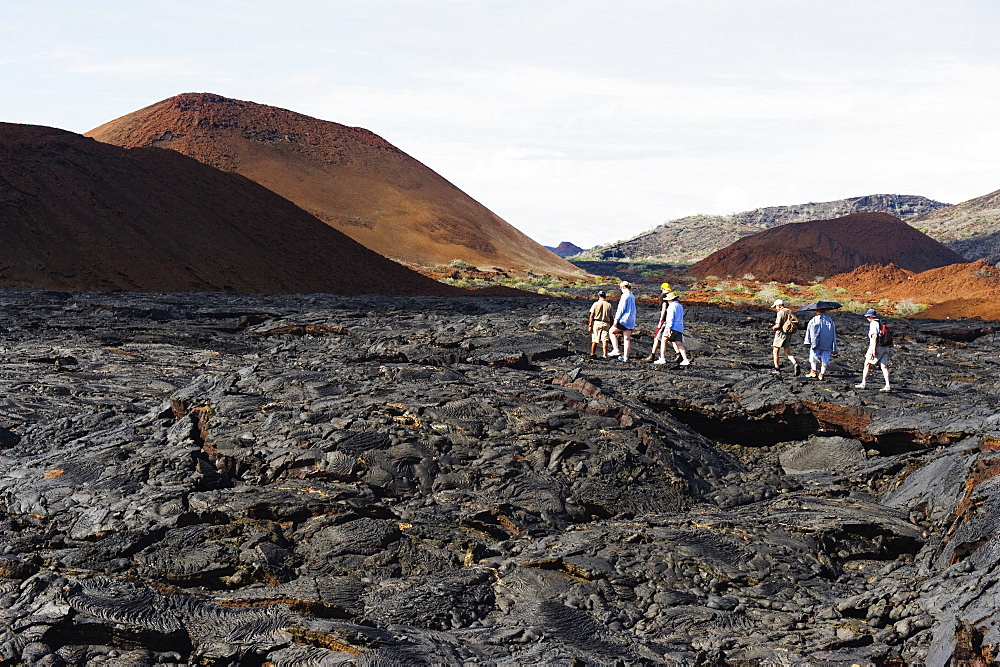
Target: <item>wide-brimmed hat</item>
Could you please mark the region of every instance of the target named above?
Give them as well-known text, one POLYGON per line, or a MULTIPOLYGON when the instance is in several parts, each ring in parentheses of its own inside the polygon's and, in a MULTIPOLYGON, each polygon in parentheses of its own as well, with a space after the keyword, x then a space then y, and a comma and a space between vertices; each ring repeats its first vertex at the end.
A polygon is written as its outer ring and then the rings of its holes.
POLYGON ((678 298, 678 295, 674 292, 673 291, 669 291, 663 296, 667 300, 673 300, 678 298))
POLYGON ((621 281, 620 285, 618 285, 622 288, 626 288, 630 289, 632 285, 629 281, 621 281))
POLYGON ((867 318, 873 318, 877 317, 877 312, 873 309, 868 309, 864 316, 867 318))

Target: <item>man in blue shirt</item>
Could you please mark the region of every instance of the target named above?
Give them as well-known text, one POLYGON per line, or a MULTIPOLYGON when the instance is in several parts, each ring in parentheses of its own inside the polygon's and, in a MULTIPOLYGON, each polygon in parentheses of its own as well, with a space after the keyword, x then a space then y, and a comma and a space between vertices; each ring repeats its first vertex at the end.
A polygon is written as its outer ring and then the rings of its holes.
POLYGON ((631 289, 631 284, 627 281, 621 281, 620 288, 622 293, 618 303, 618 307, 610 333, 613 347, 611 354, 618 357, 620 361, 628 361, 631 345, 631 337, 632 331, 635 327, 636 317, 636 308, 635 299, 631 289), (619 352, 618 334, 622 334, 623 342, 621 352, 619 352))
POLYGON ((810 347, 809 361, 811 370, 805 377, 823 379, 830 362, 831 353, 837 353, 837 340, 835 326, 832 320, 826 313, 827 309, 817 309, 816 314, 809 322, 806 328, 804 343, 810 347), (820 368, 817 376, 817 364, 820 368))

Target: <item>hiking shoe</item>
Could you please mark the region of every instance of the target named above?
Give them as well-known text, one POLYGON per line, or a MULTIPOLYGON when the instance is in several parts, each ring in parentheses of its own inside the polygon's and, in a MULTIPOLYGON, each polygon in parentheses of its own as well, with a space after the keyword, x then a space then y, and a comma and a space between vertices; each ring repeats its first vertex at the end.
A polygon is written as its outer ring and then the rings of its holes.
POLYGON ((887 385, 878 390, 881 392, 886 393, 891 391, 891 387, 887 385))
POLYGON ((657 365, 666 364, 666 359, 662 358, 656 359, 653 363, 657 365))
POLYGON ((794 364, 796 365, 793 365, 793 375, 797 377, 800 375, 800 368, 798 364, 794 364))
POLYGON ((860 384, 856 384, 853 386, 857 389, 864 389, 866 388, 866 384, 864 383, 858 383, 860 384))
POLYGON ((805 376, 808 378, 815 378, 818 376, 817 375, 816 371, 812 370, 810 370, 808 374, 805 376))
POLYGON ((651 362, 654 361, 655 357, 653 354, 650 355, 643 359, 643 361, 647 362, 651 362))
POLYGON ((691 364, 691 360, 689 359, 685 359, 681 361, 679 365, 682 366, 687 366, 691 364))
POLYGON ((628 358, 622 355, 618 357, 618 360, 622 362, 627 362, 628 360, 628 358))
POLYGON ((817 377, 817 379, 821 381, 824 379, 824 375, 822 374, 818 374, 817 377))

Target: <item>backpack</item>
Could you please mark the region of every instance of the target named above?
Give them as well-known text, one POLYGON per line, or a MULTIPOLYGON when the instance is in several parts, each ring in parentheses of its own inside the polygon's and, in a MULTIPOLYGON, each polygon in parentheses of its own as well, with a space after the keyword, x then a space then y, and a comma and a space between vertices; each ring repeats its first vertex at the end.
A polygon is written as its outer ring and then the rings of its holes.
POLYGON ((876 336, 876 346, 883 347, 893 347, 894 343, 894 337, 892 331, 885 323, 879 322, 879 328, 878 333, 876 336))
POLYGON ((796 331, 798 324, 798 320, 796 316, 789 310, 788 316, 786 320, 782 326, 782 331, 787 334, 790 334, 796 331))

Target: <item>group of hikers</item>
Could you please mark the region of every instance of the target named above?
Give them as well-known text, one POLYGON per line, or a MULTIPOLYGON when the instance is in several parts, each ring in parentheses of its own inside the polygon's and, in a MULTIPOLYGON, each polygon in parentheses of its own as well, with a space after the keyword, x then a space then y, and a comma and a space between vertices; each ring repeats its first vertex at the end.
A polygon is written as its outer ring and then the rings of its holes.
MULTIPOLYGON (((598 298, 589 311, 588 329, 591 333, 590 357, 595 357, 597 344, 602 345, 602 358, 608 358, 608 344, 613 345, 610 356, 624 362, 629 360, 631 349, 631 340, 636 321, 636 305, 631 283, 623 280, 619 286, 621 293, 616 312, 612 308, 603 289, 596 294, 598 298), (619 335, 623 340, 619 346, 619 335)), ((666 364, 666 342, 670 342, 676 354, 676 360, 685 366, 692 362, 683 341, 684 323, 684 309, 668 282, 661 286, 661 304, 659 324, 654 334, 652 350, 646 360, 659 364, 666 364), (661 355, 656 359, 657 348, 661 355)))
MULTIPOLYGON (((597 346, 601 345, 602 358, 615 358, 626 363, 630 358, 632 335, 636 325, 636 305, 631 283, 623 280, 619 286, 622 293, 615 311, 603 289, 597 293, 597 300, 589 310, 588 329, 591 334, 590 357, 596 357, 597 346)), ((666 343, 670 342, 676 355, 674 360, 682 366, 690 365, 691 359, 684 342, 684 308, 669 283, 662 283, 661 288, 661 308, 650 354, 645 360, 658 364, 666 364, 666 343)), ((817 302, 816 308, 808 308, 816 313, 805 326, 804 342, 809 348, 809 371, 806 377, 823 380, 829 367, 831 355, 837 352, 837 335, 834 323, 827 313, 831 309, 826 302, 817 302)), ((868 323, 868 345, 865 356, 861 382, 853 386, 858 389, 865 389, 872 368, 879 365, 884 379, 884 386, 878 391, 887 392, 891 391, 889 364, 893 344, 891 335, 880 321, 874 308, 864 313, 868 323)), ((792 336, 799 326, 795 315, 782 299, 776 299, 772 306, 776 313, 773 329, 772 351, 773 373, 780 375, 782 355, 791 363, 793 375, 800 376, 800 366, 791 349, 792 336)))

